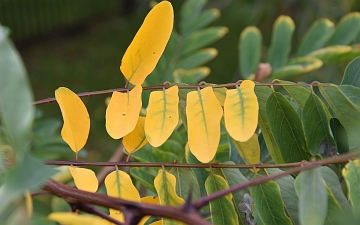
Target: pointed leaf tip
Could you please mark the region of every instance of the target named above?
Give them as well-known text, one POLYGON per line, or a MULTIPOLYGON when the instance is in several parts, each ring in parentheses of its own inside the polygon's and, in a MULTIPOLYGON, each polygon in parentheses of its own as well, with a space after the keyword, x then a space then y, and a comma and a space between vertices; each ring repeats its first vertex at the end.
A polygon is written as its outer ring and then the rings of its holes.
POLYGON ((70 147, 76 153, 82 149, 86 143, 88 138, 90 127, 90 120, 88 112, 85 105, 77 95, 69 89, 64 87, 59 87, 55 92, 55 97, 58 103, 61 110, 64 122, 61 132, 62 137, 64 140, 70 147))
POLYGON ((167 1, 163 1, 159 3, 149 12, 140 28, 123 56, 120 68, 121 71, 127 80, 134 85, 141 85, 145 79, 154 69, 163 52, 172 32, 174 15, 171 3, 167 1))

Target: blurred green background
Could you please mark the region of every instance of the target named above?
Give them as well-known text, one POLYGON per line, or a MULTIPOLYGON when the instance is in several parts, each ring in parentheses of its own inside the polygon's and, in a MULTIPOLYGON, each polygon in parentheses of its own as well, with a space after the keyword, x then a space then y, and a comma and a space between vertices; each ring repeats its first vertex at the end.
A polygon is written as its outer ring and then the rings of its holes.
MULTIPOLYGON (((141 24, 152 2, 145 0, 29 0, 0 0, 0 23, 10 28, 12 32, 11 36, 19 50, 29 74, 36 100, 42 99, 54 96, 54 92, 58 87, 65 86, 77 93, 82 92, 110 89, 124 86, 124 79, 119 70, 119 65, 121 58, 141 24)), ((206 65, 211 68, 211 74, 205 81, 215 83, 225 83, 241 79, 238 70, 238 52, 237 47, 240 33, 246 26, 255 25, 262 31, 264 48, 269 46, 273 22, 280 15, 288 15, 293 18, 296 28, 293 39, 293 47, 297 46, 301 38, 312 22, 316 19, 325 17, 335 22, 348 12, 360 10, 360 1, 352 0, 237 0, 209 0, 205 8, 218 8, 221 12, 221 17, 211 25, 224 26, 229 28, 228 34, 211 46, 218 49, 219 53, 217 57, 206 65)), ((87 160, 105 160, 113 152, 120 141, 111 139, 107 134, 105 128, 105 112, 106 108, 105 99, 111 95, 103 95, 83 99, 88 109, 91 119, 91 129, 88 143, 86 147, 89 154, 87 160)), ((314 80, 339 83, 347 61, 338 65, 328 65, 315 72, 297 77, 296 81, 303 81, 310 82, 314 80)), ((42 113, 44 118, 56 118, 61 119, 61 114, 56 102, 38 106, 42 113)), ((178 29, 179 11, 183 1, 178 0, 172 0, 175 12, 175 29, 178 29)), ((264 63, 267 55, 262 55, 264 63)))

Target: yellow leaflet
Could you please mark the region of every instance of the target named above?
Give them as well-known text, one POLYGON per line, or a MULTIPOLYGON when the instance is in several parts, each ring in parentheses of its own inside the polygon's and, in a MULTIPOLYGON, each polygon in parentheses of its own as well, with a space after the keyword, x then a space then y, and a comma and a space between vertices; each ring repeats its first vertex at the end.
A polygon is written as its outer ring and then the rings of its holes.
MULTIPOLYGON (((155 196, 148 196, 141 198, 141 203, 154 204, 159 205, 160 203, 159 198, 155 196)), ((140 221, 138 224, 138 225, 142 225, 146 223, 145 222, 151 217, 149 216, 144 216, 140 221)))
POLYGON ((140 116, 138 119, 137 123, 134 130, 125 136, 122 141, 125 148, 129 154, 131 154, 138 150, 142 147, 148 142, 145 135, 144 124, 145 126, 145 117, 140 116))
POLYGON ((162 225, 163 224, 162 220, 159 220, 150 224, 148 225, 162 225))
POLYGON ((82 149, 86 143, 88 136, 90 128, 90 120, 88 112, 84 104, 78 96, 73 92, 67 88, 63 87, 59 87, 55 92, 55 97, 60 107, 62 114, 64 122, 61 132, 62 137, 64 140, 70 147, 76 153, 82 149))
POLYGON ((69 212, 54 212, 56 213, 51 213, 48 217, 49 220, 52 220, 65 225, 109 225, 109 222, 96 216, 88 215, 81 215, 69 212))
POLYGON ((98 181, 95 174, 92 170, 84 168, 79 168, 71 166, 68 166, 70 172, 74 180, 75 184, 75 185, 78 189, 86 191, 95 193, 97 191, 98 187, 98 181))
MULTIPOLYGON (((137 202, 140 202, 140 196, 137 190, 133 184, 131 179, 129 175, 123 171, 116 169, 116 170, 107 175, 104 182, 105 184, 108 196, 114 197, 137 202)), ((118 210, 110 209, 110 216, 122 222, 124 221, 123 214, 118 210)))
POLYGON ((233 139, 233 142, 241 157, 246 163, 247 164, 255 164, 260 163, 260 147, 257 134, 254 133, 253 135, 248 141, 244 142, 240 142, 233 139))
POLYGON ((106 128, 108 133, 112 138, 117 139, 121 138, 133 131, 136 125, 142 105, 141 95, 142 93, 142 88, 139 84, 138 86, 136 86, 130 91, 126 93, 115 92, 114 91, 106 111, 106 128))
POLYGON ((154 185, 160 200, 160 205, 178 206, 184 204, 185 202, 183 199, 177 196, 175 188, 176 186, 176 180, 175 176, 168 172, 162 169, 163 170, 159 170, 158 174, 155 178, 154 181, 154 185))
POLYGON ((146 137, 152 146, 157 147, 163 144, 169 137, 177 125, 179 118, 178 105, 179 101, 178 92, 178 86, 174 86, 164 91, 155 91, 151 92, 149 102, 148 110, 145 121, 145 131, 146 137))
POLYGON ((163 52, 172 32, 173 24, 173 9, 171 3, 167 1, 163 1, 158 4, 149 12, 140 28, 134 38, 132 42, 127 49, 121 61, 120 70, 129 82, 135 85, 141 85, 145 79, 154 69, 163 52))
POLYGON ((232 138, 238 141, 244 142, 250 139, 253 135, 256 129, 258 122, 258 115, 259 107, 258 103, 257 98, 254 92, 254 81, 246 80, 241 83, 240 87, 232 90, 228 90, 226 93, 226 97, 224 105, 224 116, 225 126, 228 132, 232 138))
POLYGON ((207 87, 199 91, 192 91, 187 94, 187 102, 186 109, 188 129, 188 138, 189 146, 190 150, 195 157, 201 162, 206 163, 212 160, 216 153, 220 138, 220 121, 223 113, 222 108, 214 94, 211 87, 207 87))
POLYGON ((28 218, 32 218, 31 217, 33 213, 33 202, 32 197, 30 191, 27 190, 25 193, 25 204, 28 217, 28 218))

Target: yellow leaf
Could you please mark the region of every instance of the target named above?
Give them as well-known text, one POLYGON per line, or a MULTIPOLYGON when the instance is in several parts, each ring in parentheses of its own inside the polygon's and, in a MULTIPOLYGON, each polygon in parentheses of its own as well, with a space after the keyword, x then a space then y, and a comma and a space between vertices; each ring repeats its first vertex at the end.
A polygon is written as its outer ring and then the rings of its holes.
POLYGON ((239 153, 241 157, 246 163, 247 164, 256 164, 260 163, 260 147, 257 134, 254 133, 253 135, 248 141, 244 142, 240 142, 233 139, 232 139, 235 146, 239 153))
POLYGON ((108 133, 112 138, 117 139, 121 138, 133 131, 135 127, 139 117, 139 113, 141 109, 142 105, 141 95, 142 93, 142 88, 139 84, 138 86, 136 86, 130 91, 126 93, 117 92, 113 92, 112 96, 106 111, 106 128, 108 133))
POLYGON ((154 180, 154 185, 160 200, 160 205, 178 206, 184 204, 185 202, 183 199, 177 196, 175 188, 176 186, 176 180, 175 176, 168 172, 163 169, 160 169, 158 173, 154 180))
POLYGON ((199 91, 192 91, 187 94, 187 102, 186 109, 188 129, 188 135, 189 147, 193 155, 201 162, 206 163, 212 160, 215 156, 220 139, 220 121, 223 113, 222 108, 214 94, 211 87, 207 87, 199 91))
POLYGON ((26 209, 28 217, 28 218, 32 218, 31 217, 33 213, 33 202, 32 197, 30 191, 27 190, 25 193, 25 201, 26 209))
POLYGON ((144 21, 124 55, 121 62, 120 69, 127 80, 134 85, 141 85, 145 79, 154 69, 163 52, 172 32, 173 24, 173 9, 171 3, 167 1, 163 1, 158 4, 149 12, 144 21))
MULTIPOLYGON (((141 203, 154 204, 159 205, 160 203, 159 198, 155 196, 148 196, 141 198, 141 203)), ((146 223, 145 222, 151 217, 149 216, 144 216, 140 221, 138 224, 138 225, 142 225, 146 223)))
POLYGON ((145 117, 140 116, 138 119, 137 123, 134 130, 128 134, 124 137, 122 142, 125 148, 129 154, 131 154, 138 150, 142 147, 148 142, 145 135, 144 124, 145 126, 145 117))
POLYGON ((152 146, 157 147, 163 144, 169 137, 177 125, 179 118, 178 105, 179 101, 178 92, 178 86, 174 86, 164 91, 155 91, 151 92, 149 102, 148 110, 147 115, 145 121, 145 131, 146 137, 149 142, 152 146))
POLYGON ((156 221, 148 225, 162 225, 163 224, 162 220, 157 220, 159 221, 156 221))
POLYGON ((81 215, 69 212, 54 212, 56 213, 51 213, 48 217, 49 220, 51 220, 55 221, 64 225, 109 225, 109 222, 99 217, 90 215, 81 215))
POLYGON ((62 114, 64 122, 61 132, 62 137, 64 140, 70 147, 76 153, 82 149, 86 143, 88 136, 90 128, 90 120, 88 112, 84 104, 78 96, 73 92, 67 88, 63 87, 59 87, 55 92, 55 97, 60 107, 62 114))
POLYGON ((226 97, 224 105, 224 116, 225 126, 230 136, 234 139, 238 141, 244 142, 250 139, 253 135, 256 129, 258 122, 258 115, 259 107, 258 103, 257 98, 254 92, 254 81, 246 80, 241 83, 240 87, 236 87, 236 89, 226 91, 226 97))
MULTIPOLYGON (((131 179, 129 175, 123 171, 119 170, 116 167, 116 170, 107 175, 104 182, 105 184, 108 196, 125 199, 130 201, 141 202, 140 196, 137 190, 133 184, 131 179)), ((123 214, 118 210, 110 209, 110 216, 122 222, 124 221, 123 214)))
POLYGON ((74 180, 75 184, 75 185, 78 189, 86 191, 95 193, 97 191, 98 187, 98 181, 95 174, 92 170, 84 168, 79 168, 71 166, 68 166, 70 172, 74 180))

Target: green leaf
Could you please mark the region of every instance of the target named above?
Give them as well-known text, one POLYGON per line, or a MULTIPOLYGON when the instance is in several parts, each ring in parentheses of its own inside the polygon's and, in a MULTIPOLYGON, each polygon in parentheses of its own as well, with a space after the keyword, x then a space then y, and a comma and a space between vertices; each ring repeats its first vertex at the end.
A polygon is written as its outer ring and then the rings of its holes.
POLYGON ((210 74, 210 69, 207 67, 197 67, 188 70, 180 69, 176 69, 173 73, 174 81, 178 83, 196 84, 197 83, 201 80, 202 80, 210 74))
POLYGON ((33 191, 40 187, 48 178, 58 171, 49 166, 45 165, 35 158, 29 154, 25 154, 22 162, 15 167, 10 169, 6 175, 4 179, 4 184, 0 188, 0 215, 9 205, 9 204, 17 198, 22 197, 24 193, 28 190, 33 191))
MULTIPOLYGON (((238 218, 235 209, 234 205, 232 201, 232 194, 229 194, 222 197, 212 201, 210 203, 211 219, 213 224, 220 225, 239 224, 238 218)), ((211 173, 205 182, 205 187, 208 195, 230 187, 224 178, 218 175, 211 173)))
POLYGON ((349 46, 338 45, 334 46, 331 46, 322 48, 314 51, 309 54, 308 55, 308 56, 317 58, 324 62, 325 63, 333 63, 341 61, 341 57, 350 52, 353 49, 349 46))
POLYGON ((352 85, 358 87, 360 87, 360 57, 356 57, 353 61, 350 62, 345 70, 344 76, 342 81, 341 84, 341 85, 345 85, 347 84, 352 85))
POLYGON ((322 166, 324 167, 320 167, 320 171, 325 182, 331 191, 331 195, 333 195, 335 199, 341 207, 345 212, 349 212, 353 211, 348 200, 344 194, 341 184, 338 177, 334 171, 328 167, 322 166))
POLYGON ((360 107, 351 102, 339 89, 336 85, 332 85, 330 86, 322 86, 319 88, 322 95, 325 99, 336 116, 344 127, 348 134, 355 140, 357 144, 360 144, 359 135, 360 137, 360 107))
POLYGON ((181 20, 180 25, 181 29, 183 29, 182 27, 186 26, 186 23, 188 23, 192 21, 200 15, 202 9, 206 3, 206 0, 188 0, 190 1, 185 1, 181 8, 180 13, 181 20))
POLYGON ((310 27, 304 36, 299 46, 299 48, 297 54, 299 56, 304 56, 315 50, 322 48, 329 39, 334 32, 335 30, 333 21, 332 23, 328 18, 324 18, 322 19, 316 20, 310 27))
POLYGON ((137 168, 131 168, 130 171, 130 175, 151 191, 155 193, 156 193, 156 190, 153 184, 153 183, 155 176, 144 169, 143 168, 139 168, 135 167, 137 168))
POLYGON ((339 120, 335 118, 331 118, 330 121, 331 130, 336 143, 337 150, 339 154, 341 154, 349 152, 349 148, 348 137, 347 133, 343 126, 341 124, 339 120))
POLYGON ((355 216, 359 219, 360 217, 360 160, 355 160, 348 163, 347 163, 345 167, 342 171, 342 175, 344 176, 348 189, 348 195, 349 199, 354 211, 355 216))
POLYGON ((343 210, 334 196, 329 186, 326 186, 328 195, 328 206, 326 218, 324 224, 329 225, 337 225, 339 224, 338 221, 339 218, 344 218, 345 214, 343 210))
POLYGON ((208 25, 218 18, 220 16, 220 12, 218 9, 214 8, 206 10, 196 17, 191 20, 187 20, 183 21, 183 19, 180 23, 180 27, 183 35, 185 36, 197 30, 207 26, 208 25))
POLYGON ((320 154, 321 156, 330 157, 336 156, 337 154, 335 141, 331 135, 329 122, 330 120, 330 114, 324 106, 322 102, 315 94, 311 94, 306 103, 303 109, 302 116, 304 131, 306 139, 307 146, 310 152, 314 155, 320 154))
POLYGON ((328 195, 327 191, 326 186, 322 177, 320 168, 316 168, 314 169, 302 171, 296 179, 295 184, 296 191, 299 197, 299 216, 301 225, 320 225, 324 224, 326 218, 328 205, 328 195))
POLYGON ((264 138, 267 147, 271 156, 275 163, 283 163, 285 162, 282 156, 282 154, 279 147, 276 142, 272 132, 270 128, 266 113, 266 105, 269 97, 272 93, 271 89, 269 87, 263 86, 255 86, 254 90, 256 95, 258 99, 259 107, 259 115, 258 124, 260 128, 264 138))
POLYGON ((286 64, 288 60, 291 49, 291 45, 292 35, 295 28, 295 25, 292 19, 288 16, 283 16, 283 15, 278 17, 274 24, 272 34, 271 43, 269 49, 268 61, 273 69, 274 70, 286 64))
POLYGON ((134 158, 142 162, 174 162, 174 160, 178 160, 178 156, 173 153, 169 152, 166 152, 154 147, 153 147, 149 145, 145 145, 145 146, 131 155, 134 158))
POLYGON ((24 65, 19 55, 12 42, 8 38, 5 30, 0 24, 0 106, 0 121, 5 134, 5 139, 9 145, 13 146, 17 153, 17 157, 20 159, 25 152, 29 150, 31 139, 31 128, 34 115, 33 96, 31 88, 24 65))
POLYGON ((310 90, 307 89, 301 86, 296 86, 296 84, 292 82, 286 81, 280 81, 282 80, 276 82, 279 82, 277 83, 284 84, 282 87, 287 93, 291 98, 293 100, 299 105, 299 107, 303 109, 305 104, 307 100, 311 94, 310 90), (292 86, 293 85, 295 86, 292 86))
POLYGON ((274 92, 269 96, 266 106, 266 113, 269 123, 270 128, 279 147, 283 158, 285 162, 298 162, 304 160, 309 160, 310 155, 306 147, 306 143, 305 138, 300 119, 298 115, 287 99, 280 93, 274 92))
POLYGON ((200 197, 200 188, 197 180, 190 168, 184 168, 174 167, 168 172, 174 175, 176 179, 176 192, 178 196, 184 199, 188 198, 190 194, 192 195, 192 199, 196 199, 200 197))
POLYGON ((178 61, 174 69, 182 69, 187 70, 195 67, 200 66, 208 62, 213 59, 217 56, 218 52, 215 48, 206 48, 198 51, 183 58, 184 59, 179 59, 179 63, 178 61))
POLYGON ((269 225, 276 225, 280 224, 285 225, 292 225, 292 221, 285 213, 283 200, 280 193, 280 189, 278 184, 273 181, 269 181, 264 183, 253 186, 250 188, 251 194, 255 207, 256 212, 264 223, 264 224, 269 225))
POLYGON ((239 66, 242 76, 245 78, 249 77, 249 76, 257 71, 259 63, 260 63, 262 43, 262 37, 261 33, 258 28, 257 28, 253 26, 245 28, 241 33, 238 47, 240 59, 239 57, 239 66))
MULTIPOLYGON (((292 220, 292 221, 295 225, 299 225, 298 204, 299 199, 298 197, 295 190, 294 183, 295 179, 290 175, 289 175, 273 180, 279 185, 280 189, 280 192, 285 206, 285 210, 292 220)), ((283 171, 277 168, 269 168, 265 171, 270 175, 271 175, 283 172, 283 171)))
POLYGON ((350 43, 350 42, 354 40, 357 34, 360 30, 360 13, 358 12, 352 12, 342 17, 339 23, 336 28, 335 32, 330 39, 327 44, 328 46, 335 45, 346 45, 350 43))
POLYGON ((245 164, 255 164, 260 163, 260 147, 257 134, 253 134, 253 135, 248 141, 244 142, 237 141, 233 139, 232 140, 242 159, 247 163, 245 164))
POLYGON ((273 71, 271 76, 275 79, 282 79, 286 77, 286 78, 297 75, 310 72, 317 69, 321 68, 323 64, 322 61, 314 57, 311 57, 307 56, 307 57, 296 58, 292 59, 285 65, 276 69, 273 71))
POLYGON ((350 85, 341 85, 337 87, 341 90, 342 93, 346 95, 347 98, 355 104, 360 107, 360 88, 350 85))
POLYGON ((179 56, 181 56, 201 48, 206 46, 220 39, 228 32, 228 28, 226 27, 210 27, 193 33, 187 38, 184 41, 182 47, 179 52, 179 56))

